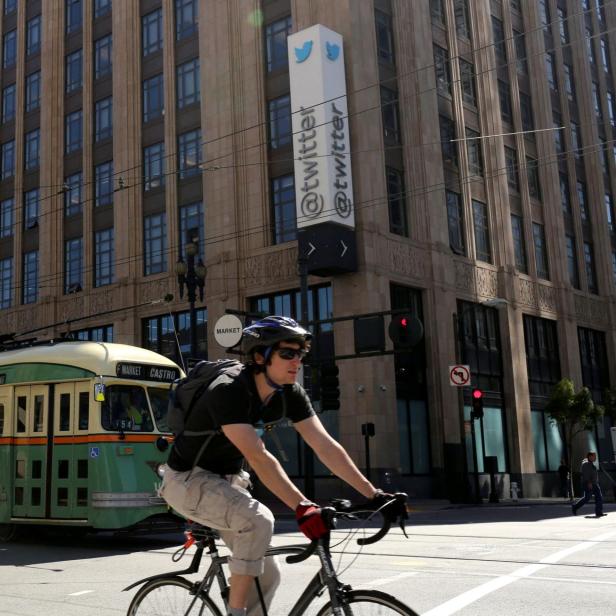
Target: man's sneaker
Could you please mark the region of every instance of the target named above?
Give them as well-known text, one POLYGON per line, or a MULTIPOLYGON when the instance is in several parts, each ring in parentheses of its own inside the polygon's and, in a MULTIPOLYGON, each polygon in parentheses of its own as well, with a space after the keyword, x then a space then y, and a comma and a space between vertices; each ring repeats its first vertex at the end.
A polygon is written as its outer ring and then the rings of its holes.
POLYGON ((574 505, 571 506, 572 511, 572 515, 576 516, 577 514, 577 510, 576 510, 574 505))
POLYGON ((597 518, 606 516, 609 514, 605 513, 599 513, 601 514, 596 514, 596 516, 597 518))

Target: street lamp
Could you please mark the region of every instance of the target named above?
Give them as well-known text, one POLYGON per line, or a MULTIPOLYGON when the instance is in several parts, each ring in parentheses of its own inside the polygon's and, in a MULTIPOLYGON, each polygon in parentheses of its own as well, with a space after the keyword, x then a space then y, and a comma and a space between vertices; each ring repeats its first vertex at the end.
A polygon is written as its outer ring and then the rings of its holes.
POLYGON ((178 281, 180 298, 183 298, 185 286, 187 291, 187 297, 190 307, 190 347, 191 357, 195 358, 197 354, 197 334, 196 311, 195 306, 197 290, 198 289, 200 302, 204 301, 204 292, 206 269, 200 256, 195 265, 195 258, 198 253, 198 247, 199 237, 198 230, 189 230, 187 237, 187 243, 185 247, 186 257, 186 262, 180 254, 176 267, 176 273, 178 281))

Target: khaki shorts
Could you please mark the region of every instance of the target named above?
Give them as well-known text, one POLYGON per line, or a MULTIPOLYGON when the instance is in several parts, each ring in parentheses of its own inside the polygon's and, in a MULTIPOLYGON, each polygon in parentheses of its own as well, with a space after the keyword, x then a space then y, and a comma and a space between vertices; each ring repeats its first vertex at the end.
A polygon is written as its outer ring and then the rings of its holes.
POLYGON ((268 508, 258 501, 252 498, 246 487, 250 481, 245 477, 237 475, 224 477, 197 467, 190 471, 179 472, 166 467, 160 494, 172 508, 185 517, 204 525, 219 530, 222 538, 232 551, 229 561, 229 568, 232 574, 259 576, 264 572, 264 556, 273 534, 274 516, 268 508))

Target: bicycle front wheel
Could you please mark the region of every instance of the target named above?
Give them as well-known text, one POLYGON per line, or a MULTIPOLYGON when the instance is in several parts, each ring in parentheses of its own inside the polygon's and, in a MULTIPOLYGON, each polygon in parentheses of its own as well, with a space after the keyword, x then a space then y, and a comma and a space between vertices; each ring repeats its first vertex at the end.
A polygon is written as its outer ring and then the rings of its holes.
MULTIPOLYGON (((418 616, 416 612, 390 595, 378 591, 370 590, 358 590, 349 592, 349 602, 343 609, 345 616, 392 616, 396 615, 405 616, 418 616)), ((321 609, 317 616, 332 616, 334 612, 330 602, 321 609)))
POLYGON ((202 592, 197 596, 189 592, 194 585, 183 577, 170 577, 150 581, 141 587, 133 599, 128 609, 127 616, 222 616, 221 612, 208 596, 202 592))

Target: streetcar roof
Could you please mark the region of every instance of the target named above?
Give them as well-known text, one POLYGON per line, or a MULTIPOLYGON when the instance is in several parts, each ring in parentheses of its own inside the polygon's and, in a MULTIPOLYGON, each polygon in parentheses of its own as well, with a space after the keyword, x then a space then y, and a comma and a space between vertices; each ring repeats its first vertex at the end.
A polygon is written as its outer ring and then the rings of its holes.
POLYGON ((118 364, 133 364, 174 368, 183 376, 182 372, 175 362, 160 354, 140 347, 115 343, 84 341, 57 342, 46 345, 37 345, 25 348, 0 352, 0 368, 20 364, 52 364, 60 366, 74 367, 90 373, 95 376, 116 376, 116 368, 118 364))

